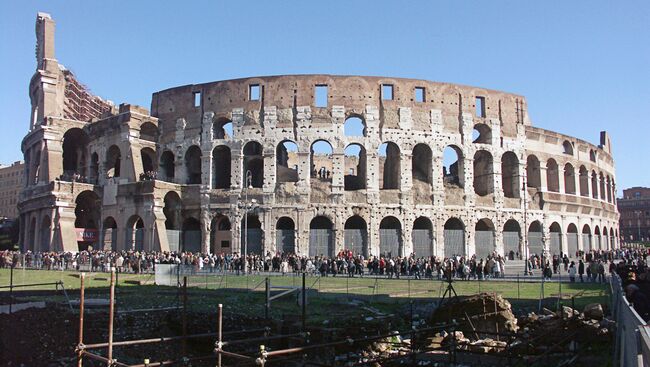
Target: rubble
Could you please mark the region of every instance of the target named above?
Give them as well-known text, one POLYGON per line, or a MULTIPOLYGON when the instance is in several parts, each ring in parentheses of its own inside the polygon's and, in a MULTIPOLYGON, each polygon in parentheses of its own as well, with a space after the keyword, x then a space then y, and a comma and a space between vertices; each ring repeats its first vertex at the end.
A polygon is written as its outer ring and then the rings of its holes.
POLYGON ((461 298, 456 302, 447 303, 434 311, 430 319, 431 324, 441 324, 448 323, 452 320, 456 320, 460 324, 458 329, 469 335, 473 335, 475 330, 481 335, 485 337, 493 337, 497 331, 516 332, 519 328, 517 319, 513 313, 511 305, 509 302, 499 295, 484 293, 461 298), (472 326, 466 321, 468 317, 471 321, 472 326))
POLYGON ((589 318, 598 320, 602 320, 604 315, 604 313, 603 309, 601 305, 597 303, 593 303, 585 306, 585 308, 583 312, 584 313, 586 318, 589 318))

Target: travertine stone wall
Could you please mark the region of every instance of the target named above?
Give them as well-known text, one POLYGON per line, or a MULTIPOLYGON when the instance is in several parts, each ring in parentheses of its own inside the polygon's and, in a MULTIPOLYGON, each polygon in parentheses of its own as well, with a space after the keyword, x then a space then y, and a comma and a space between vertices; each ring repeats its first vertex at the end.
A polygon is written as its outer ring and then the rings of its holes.
MULTIPOLYGON (((574 252, 569 248, 575 227, 580 235, 585 228, 586 242, 580 237, 577 249, 598 248, 595 232, 608 236, 607 248, 617 244, 618 216, 615 204, 615 174, 609 135, 601 133, 599 146, 532 126, 524 96, 479 88, 420 80, 379 77, 316 75, 296 75, 248 78, 177 87, 154 93, 150 113, 142 107, 123 104, 100 118, 89 121, 68 120, 61 113, 59 92, 49 95, 42 83, 52 82, 55 90, 64 90, 65 78, 46 76, 41 68, 53 59, 53 50, 45 52, 29 88, 37 115, 23 143, 28 181, 21 200, 21 219, 46 229, 32 233, 27 225, 22 242, 27 249, 47 244, 74 251, 78 244, 67 233, 74 230, 79 189, 94 192, 101 204, 98 209, 100 246, 165 250, 176 248, 180 236, 180 248, 216 252, 241 252, 245 202, 258 201, 254 213, 260 224, 253 247, 264 252, 291 251, 307 255, 318 240, 311 224, 331 222, 332 253, 351 246, 346 241, 346 221, 354 215, 363 219, 368 232, 362 253, 378 255, 397 240, 395 251, 404 256, 414 252, 413 238, 419 238, 422 228, 414 228, 416 219, 424 217, 432 235, 426 251, 442 257, 446 252, 445 225, 452 217, 461 221, 463 233, 450 246, 460 246, 456 253, 484 255, 492 251, 506 254, 504 228, 508 220, 515 220, 521 231, 513 252, 526 253, 525 229, 537 220, 542 228, 542 242, 547 252, 574 252), (451 146, 460 157, 453 169, 458 175, 443 177, 443 150, 451 146), (346 134, 346 122, 353 117, 361 119, 365 131, 360 137, 346 134), (292 221, 295 243, 283 247, 276 240, 292 221), (546 166, 558 165, 557 191, 550 191, 546 166), (354 143, 364 148, 361 158, 345 158, 345 148, 354 143), (315 86, 327 86, 327 101, 315 101, 315 86), (353 186, 345 183, 351 167, 362 179, 353 186), (295 143, 298 151, 287 153, 277 148, 285 142, 295 143), (331 146, 331 153, 312 149, 319 140, 331 146), (215 151, 230 153, 230 160, 216 159, 215 151), (213 186, 230 176, 229 185, 221 189, 213 186), (232 127, 232 135, 219 133, 225 123, 232 127), (323 167, 331 174, 323 178, 313 172, 323 167), (161 163, 162 155, 174 157, 167 167, 161 163), (567 193, 565 182, 575 182, 575 191, 567 193), (70 143, 71 129, 82 138, 70 143), (88 184, 68 176, 78 172, 88 184), (490 232, 489 242, 475 228, 490 232), (78 152, 72 165, 70 146, 78 152), (540 165, 526 164, 533 155, 540 165), (416 90, 423 90, 423 100, 417 99, 416 90), (251 188, 246 181, 247 171, 251 172, 251 188), (157 178, 149 176, 150 171, 158 171, 157 178), (388 143, 386 154, 379 148, 388 143), (528 188, 524 190, 524 178, 528 178, 528 188), (327 219, 313 221, 318 215, 327 219)), ((51 38, 46 27, 36 29, 40 37, 51 38)))

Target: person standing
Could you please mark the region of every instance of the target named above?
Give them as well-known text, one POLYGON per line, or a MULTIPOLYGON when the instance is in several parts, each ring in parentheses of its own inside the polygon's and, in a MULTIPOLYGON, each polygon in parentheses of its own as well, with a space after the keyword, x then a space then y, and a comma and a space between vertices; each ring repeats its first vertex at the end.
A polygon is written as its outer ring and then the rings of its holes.
POLYGON ((580 259, 579 262, 578 269, 578 273, 580 280, 581 283, 585 282, 584 281, 583 275, 585 272, 585 267, 584 263, 582 259, 580 259))
POLYGON ((577 271, 574 260, 573 262, 572 260, 568 269, 569 276, 571 284, 572 283, 574 283, 576 279, 576 275, 577 271))

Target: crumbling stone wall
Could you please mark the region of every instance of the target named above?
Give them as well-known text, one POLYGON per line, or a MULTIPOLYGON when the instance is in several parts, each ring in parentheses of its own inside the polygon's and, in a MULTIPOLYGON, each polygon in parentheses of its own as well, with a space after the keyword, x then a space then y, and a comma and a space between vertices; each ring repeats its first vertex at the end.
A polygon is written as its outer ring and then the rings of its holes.
MULTIPOLYGON (((364 254, 379 254, 389 236, 379 228, 384 219, 391 217, 391 231, 396 234, 402 256, 414 252, 414 221, 424 216, 432 225, 429 254, 445 254, 445 224, 454 217, 462 222, 462 254, 477 253, 476 222, 491 223, 494 238, 492 250, 504 253, 504 224, 513 219, 520 227, 516 251, 523 254, 523 231, 536 220, 541 225, 543 245, 550 250, 557 236, 548 229, 556 222, 562 230, 559 249, 570 252, 568 226, 608 229, 607 234, 617 234, 619 217, 614 204, 615 176, 609 136, 603 132, 600 146, 531 126, 524 96, 452 84, 400 78, 320 75, 257 77, 182 86, 153 93, 150 113, 144 108, 126 104, 110 109, 100 102, 86 113, 66 114, 66 85, 73 85, 54 67, 53 22, 49 16, 40 14, 37 21, 37 71, 29 87, 35 117, 21 147, 25 155, 27 183, 20 202, 22 223, 36 222, 35 227, 51 224, 50 243, 72 251, 78 244, 70 235, 54 234, 57 227, 74 232, 75 200, 79 188, 95 192, 101 199, 97 228, 103 241, 108 233, 120 233, 103 244, 122 249, 134 245, 130 235, 142 222, 143 240, 138 242, 143 249, 169 250, 174 233, 189 228, 200 233, 200 250, 241 252, 245 198, 258 201, 251 215, 259 219, 262 251, 286 249, 279 234, 293 223, 295 253, 308 254, 313 241, 310 225, 317 216, 328 219, 331 241, 333 252, 346 248, 346 223, 352 216, 366 223, 364 254), (90 178, 84 182, 63 176, 64 134, 74 127, 87 136, 87 144, 75 147, 86 157, 75 168, 90 178), (562 170, 568 162, 574 167, 576 193, 566 193, 561 172, 558 192, 548 192, 545 167, 551 157, 562 170), (603 182, 609 194, 595 195, 577 189, 583 172, 596 173, 596 188, 603 182), (443 177, 443 149, 453 146, 460 158, 448 177, 443 177), (347 119, 361 118, 364 129, 359 136, 344 133, 347 119), (364 149, 359 158, 346 156, 345 149, 354 143, 364 149), (327 87, 326 101, 316 101, 315 87, 327 87), (180 204, 172 209, 164 198, 171 193, 177 194, 180 204), (313 148, 318 141, 329 143, 331 154, 313 148), (541 163, 534 173, 527 163, 532 155, 541 163), (288 141, 296 144, 298 150, 289 152, 280 145, 288 141), (323 166, 331 174, 323 179, 313 172, 323 166), (538 175, 538 180, 524 188, 524 177, 538 175), (253 183, 248 188, 247 170, 251 170, 253 183), (566 152, 566 140, 573 147, 571 155, 566 152), (146 167, 153 167, 158 176, 152 176, 146 167), (475 129, 481 133, 478 140, 471 135, 475 129), (172 224, 166 213, 176 213, 172 224), (224 132, 225 125, 232 126, 232 132, 224 132), (386 155, 379 150, 387 142, 386 155)), ((26 229, 22 241, 25 248, 35 248, 35 243, 46 243, 26 229)), ((593 239, 577 245, 582 249, 597 243, 593 239)))

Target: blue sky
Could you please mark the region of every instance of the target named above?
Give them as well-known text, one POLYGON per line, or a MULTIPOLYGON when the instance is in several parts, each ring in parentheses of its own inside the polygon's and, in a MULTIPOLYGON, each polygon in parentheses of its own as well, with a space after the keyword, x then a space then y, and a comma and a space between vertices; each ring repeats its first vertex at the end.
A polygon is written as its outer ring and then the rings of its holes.
POLYGON ((29 114, 28 84, 34 70, 34 22, 37 10, 51 13, 57 23, 56 50, 58 59, 96 94, 118 103, 127 102, 149 107, 152 92, 174 86, 256 75, 314 73, 380 75, 415 78, 472 85, 526 95, 533 124, 598 143, 599 131, 606 130, 611 134, 616 162, 618 188, 640 185, 650 186, 650 170, 639 164, 649 157, 646 152, 650 102, 650 1, 393 1, 176 1, 20 1, 1 2, 0 43, 0 127, 0 163, 21 159, 20 142, 27 130, 29 114))

